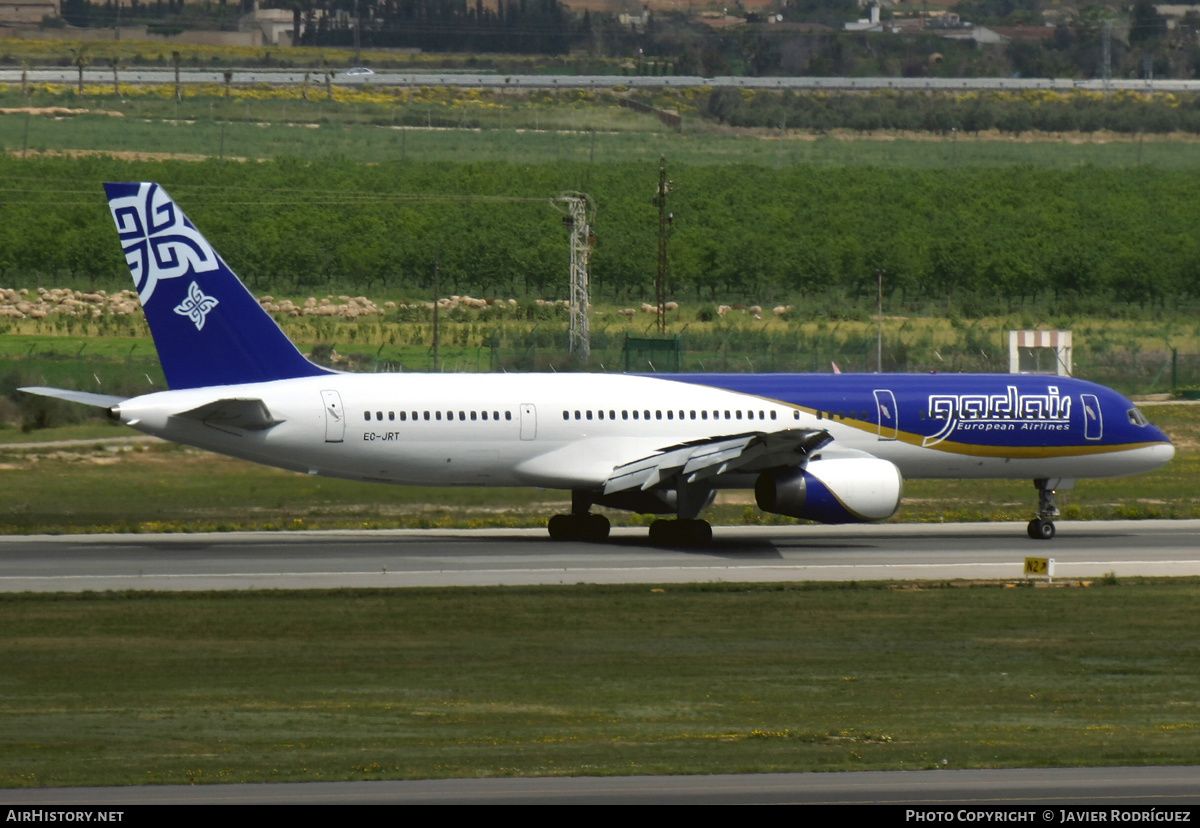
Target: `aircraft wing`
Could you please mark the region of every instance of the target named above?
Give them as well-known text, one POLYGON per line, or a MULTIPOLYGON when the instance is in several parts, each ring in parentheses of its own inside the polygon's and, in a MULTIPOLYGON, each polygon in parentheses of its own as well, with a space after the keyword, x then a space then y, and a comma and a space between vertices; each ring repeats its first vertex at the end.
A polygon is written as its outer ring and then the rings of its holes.
POLYGON ((232 428, 247 430, 266 430, 284 421, 273 417, 262 399, 255 398, 229 398, 214 401, 172 416, 197 420, 208 426, 221 430, 228 430, 232 428))
POLYGON ((690 483, 720 474, 739 472, 754 472, 772 468, 797 466, 809 455, 829 443, 833 438, 824 430, 789 429, 777 432, 755 432, 693 441, 665 448, 654 454, 617 467, 605 483, 604 495, 636 488, 647 490, 680 473, 690 483))
POLYGON ((80 391, 37 386, 39 387, 24 387, 17 389, 23 392, 36 395, 59 399, 101 408, 110 408, 130 399, 125 397, 80 391))

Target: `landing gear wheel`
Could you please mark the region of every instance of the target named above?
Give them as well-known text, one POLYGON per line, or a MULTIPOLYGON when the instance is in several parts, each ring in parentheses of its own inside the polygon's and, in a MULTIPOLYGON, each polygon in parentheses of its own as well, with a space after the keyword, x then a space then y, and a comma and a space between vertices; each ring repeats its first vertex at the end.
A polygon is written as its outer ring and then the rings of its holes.
POLYGON ((603 542, 609 537, 610 529, 610 522, 605 516, 597 514, 590 514, 586 516, 586 524, 585 539, 592 542, 603 542))
POLYGON ((1055 524, 1051 521, 1038 518, 1030 521, 1027 528, 1029 537, 1036 540, 1049 540, 1055 537, 1056 531, 1055 524))
POLYGON ((602 542, 608 538, 610 529, 610 521, 602 515, 592 514, 582 514, 562 515, 554 515, 548 522, 547 527, 551 539, 557 541, 571 541, 602 542))
POLYGON ((547 526, 549 534, 552 540, 559 541, 563 541, 572 540, 571 536, 572 522, 570 516, 559 514, 551 517, 548 522, 547 526))
POLYGON ((651 524, 649 532, 649 539, 651 543, 658 546, 677 547, 699 547, 708 545, 712 539, 712 532, 711 527, 705 520, 691 519, 681 519, 679 520, 657 520, 651 524))
POLYGON ((1060 514, 1057 504, 1057 492, 1058 488, 1069 489, 1073 487, 1074 481, 1070 479, 1058 478, 1034 479, 1034 485, 1037 489, 1039 499, 1037 517, 1028 523, 1027 531, 1030 538, 1037 540, 1049 540, 1055 537, 1056 532, 1054 520, 1060 514))

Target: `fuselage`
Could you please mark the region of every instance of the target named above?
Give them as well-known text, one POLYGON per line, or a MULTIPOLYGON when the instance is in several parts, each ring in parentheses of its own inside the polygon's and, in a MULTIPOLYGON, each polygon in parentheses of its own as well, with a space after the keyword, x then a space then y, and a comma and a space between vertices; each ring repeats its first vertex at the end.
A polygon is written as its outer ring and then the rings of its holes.
MULTIPOLYGON (((839 447, 864 451, 896 464, 905 478, 1085 478, 1132 474, 1156 468, 1172 458, 1174 447, 1125 397, 1101 386, 1070 378, 1010 375, 783 374, 765 375, 692 374, 644 376, 601 374, 337 374, 266 382, 162 392, 124 401, 118 409, 120 420, 148 433, 263 464, 321 475, 413 485, 535 486, 587 490, 602 485, 617 464, 692 440, 786 429, 827 430, 839 447), (261 399, 278 424, 260 430, 218 428, 182 414, 218 399, 261 399)), ((745 483, 716 480, 715 486, 745 483)))

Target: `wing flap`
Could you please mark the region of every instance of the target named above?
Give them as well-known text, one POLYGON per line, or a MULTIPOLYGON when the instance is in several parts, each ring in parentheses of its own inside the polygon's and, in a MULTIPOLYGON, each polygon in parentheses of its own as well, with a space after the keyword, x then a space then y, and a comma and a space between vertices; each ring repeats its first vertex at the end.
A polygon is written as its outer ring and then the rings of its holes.
POLYGON ((807 456, 832 440, 827 431, 791 429, 778 432, 755 432, 710 438, 664 448, 657 453, 614 468, 604 487, 604 495, 636 488, 647 490, 678 474, 693 482, 729 472, 751 472, 800 465, 807 456))

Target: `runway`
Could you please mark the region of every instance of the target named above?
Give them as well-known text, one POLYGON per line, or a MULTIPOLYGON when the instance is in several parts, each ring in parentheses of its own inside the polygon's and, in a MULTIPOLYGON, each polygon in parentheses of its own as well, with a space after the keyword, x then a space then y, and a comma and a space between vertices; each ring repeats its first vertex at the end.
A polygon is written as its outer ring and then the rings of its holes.
POLYGON ((868 771, 821 773, 666 776, 553 777, 329 782, 323 783, 16 789, 2 791, 7 805, 70 808, 85 806, 112 808, 131 805, 384 804, 806 804, 844 805, 865 804, 951 809, 934 822, 989 822, 976 809, 998 805, 1021 809, 1035 825, 1082 820, 1049 806, 1097 814, 1112 822, 1155 821, 1145 815, 1147 805, 1161 812, 1175 812, 1166 804, 1191 812, 1200 804, 1200 766, 907 771, 868 771))
POLYGON ((0 539, 0 591, 291 589, 352 587, 381 588, 502 585, 874 580, 1020 579, 1025 556, 1054 558, 1056 579, 1095 579, 1110 573, 1118 577, 1200 575, 1200 521, 1151 521, 1061 522, 1058 537, 1049 542, 1029 540, 1023 523, 717 527, 712 546, 698 551, 650 547, 644 528, 617 529, 607 544, 553 543, 542 529, 343 531, 130 535, 7 536, 0 539))

